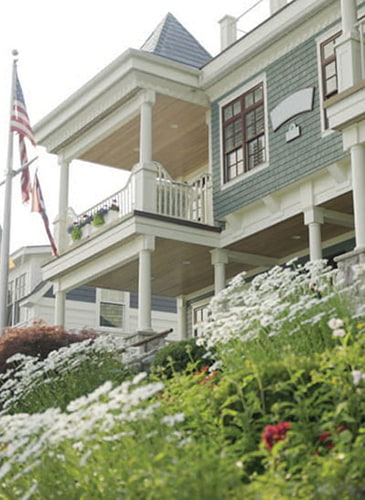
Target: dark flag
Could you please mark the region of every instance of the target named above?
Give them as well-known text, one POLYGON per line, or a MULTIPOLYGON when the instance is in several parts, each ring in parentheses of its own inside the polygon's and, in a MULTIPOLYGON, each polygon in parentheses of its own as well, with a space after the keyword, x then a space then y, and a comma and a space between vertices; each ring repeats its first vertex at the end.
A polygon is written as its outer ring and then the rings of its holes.
POLYGON ((52 234, 50 230, 48 217, 46 211, 45 205, 37 173, 35 173, 34 177, 32 193, 32 206, 31 211, 40 213, 43 220, 47 235, 54 255, 58 256, 57 248, 52 234))

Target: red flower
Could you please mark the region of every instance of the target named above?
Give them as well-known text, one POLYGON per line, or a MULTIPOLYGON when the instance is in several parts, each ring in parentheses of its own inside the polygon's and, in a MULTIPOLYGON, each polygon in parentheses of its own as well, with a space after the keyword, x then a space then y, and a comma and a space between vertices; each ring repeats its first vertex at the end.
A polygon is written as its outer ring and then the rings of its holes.
POLYGON ((291 422, 283 422, 279 423, 275 425, 269 425, 264 428, 264 431, 262 436, 262 440, 265 441, 266 447, 271 451, 275 443, 286 438, 287 431, 291 428, 291 422))
MULTIPOLYGON (((334 448, 334 444, 332 440, 330 439, 332 435, 332 433, 327 431, 320 434, 317 439, 322 443, 328 448, 330 449, 334 448)), ((348 429, 346 425, 344 424, 340 424, 335 426, 335 429, 336 433, 340 433, 348 429)))

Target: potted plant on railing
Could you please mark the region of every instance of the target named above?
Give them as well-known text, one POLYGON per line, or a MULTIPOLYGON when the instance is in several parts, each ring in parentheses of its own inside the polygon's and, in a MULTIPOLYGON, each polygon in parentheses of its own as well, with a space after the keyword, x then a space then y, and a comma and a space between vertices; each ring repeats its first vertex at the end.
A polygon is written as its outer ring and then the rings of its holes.
POLYGON ((104 216, 104 220, 106 224, 109 224, 115 220, 119 217, 119 206, 116 201, 117 200, 113 200, 111 204, 107 210, 106 214, 104 216))
POLYGON ((91 224, 93 229, 92 233, 93 232, 97 230, 103 225, 105 224, 105 215, 107 212, 107 208, 103 207, 97 210, 97 211, 92 218, 91 224))
POLYGON ((67 231, 71 239, 71 242, 75 242, 81 239, 82 235, 82 228, 80 224, 80 223, 75 222, 70 226, 68 227, 67 231))
POLYGON ((68 227, 67 231, 70 237, 72 243, 84 238, 89 237, 90 231, 91 215, 85 214, 78 219, 74 221, 73 224, 68 227))

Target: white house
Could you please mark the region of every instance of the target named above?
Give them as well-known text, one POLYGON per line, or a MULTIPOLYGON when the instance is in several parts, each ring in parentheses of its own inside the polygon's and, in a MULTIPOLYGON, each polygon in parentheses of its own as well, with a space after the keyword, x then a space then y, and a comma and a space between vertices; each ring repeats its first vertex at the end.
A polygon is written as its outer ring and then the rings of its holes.
MULTIPOLYGON (((42 280, 41 266, 51 258, 51 251, 49 246, 28 246, 19 249, 12 254, 12 268, 9 274, 8 325, 15 326, 24 326, 40 320, 50 325, 54 324, 54 316, 55 300, 52 283, 42 280)), ((130 293, 117 290, 99 289, 87 286, 81 286, 70 291, 66 297, 67 319, 64 326, 68 329, 91 329, 102 332, 126 334, 136 331, 137 325, 137 297, 130 293)), ((177 325, 176 300, 164 297, 152 297, 152 321, 153 327, 158 333, 173 328, 173 332, 168 338, 172 340, 178 338, 177 325)))
POLYGON ((296 256, 315 260, 321 257, 362 260, 365 246, 365 99, 365 69, 363 23, 365 3, 354 0, 271 0, 271 16, 237 40, 237 20, 230 15, 221 19, 222 52, 213 58, 171 13, 167 15, 140 50, 129 49, 38 123, 34 128, 38 143, 46 147, 49 153, 58 155, 60 170, 59 211, 56 234, 61 257, 51 259, 43 268, 43 279, 54 283, 56 325, 67 323, 66 295, 73 289, 84 286, 132 292, 139 297, 137 330, 149 332, 155 328, 152 322, 152 295, 166 296, 177 299, 179 331, 186 336, 199 334, 199 321, 205 317, 208 298, 223 288, 230 277, 243 270, 252 275, 296 256), (68 187, 69 164, 75 159, 90 161, 131 172, 128 183, 104 201, 96 199, 93 207, 81 214, 73 214, 69 208, 68 187), (104 222, 96 232, 91 232, 90 220, 101 214, 104 222), (67 228, 75 229, 76 241, 68 242, 67 228))

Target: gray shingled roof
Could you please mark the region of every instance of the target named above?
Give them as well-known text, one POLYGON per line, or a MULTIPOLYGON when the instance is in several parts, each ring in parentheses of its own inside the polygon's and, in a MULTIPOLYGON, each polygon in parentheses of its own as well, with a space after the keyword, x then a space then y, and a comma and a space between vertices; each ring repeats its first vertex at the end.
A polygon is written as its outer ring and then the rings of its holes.
POLYGON ((199 68, 209 61, 212 57, 204 48, 184 27, 170 12, 165 17, 146 41, 140 49, 165 58, 191 66, 199 68))

